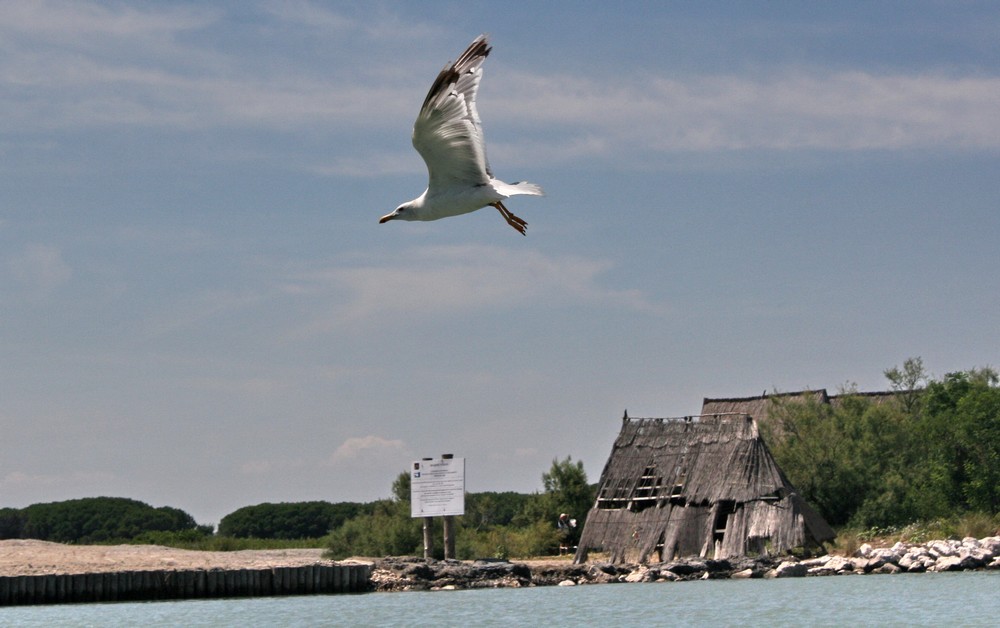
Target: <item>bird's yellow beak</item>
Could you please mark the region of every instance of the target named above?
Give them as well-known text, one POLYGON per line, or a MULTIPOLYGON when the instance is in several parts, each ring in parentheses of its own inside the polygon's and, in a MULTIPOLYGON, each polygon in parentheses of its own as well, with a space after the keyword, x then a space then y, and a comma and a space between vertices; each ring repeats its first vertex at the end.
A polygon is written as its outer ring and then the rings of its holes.
POLYGON ((395 213, 391 213, 381 217, 379 220, 379 224, 382 224, 391 220, 395 218, 396 217, 395 213))

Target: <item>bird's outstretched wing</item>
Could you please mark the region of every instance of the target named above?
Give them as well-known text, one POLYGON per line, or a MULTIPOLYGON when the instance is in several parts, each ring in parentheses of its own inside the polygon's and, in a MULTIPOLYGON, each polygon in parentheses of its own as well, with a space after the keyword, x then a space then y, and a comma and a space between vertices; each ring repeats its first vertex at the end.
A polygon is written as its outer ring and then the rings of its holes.
POLYGON ((486 34, 478 36, 456 62, 446 66, 438 75, 426 97, 414 125, 412 143, 427 165, 429 176, 428 193, 456 184, 475 185, 487 183, 492 177, 486 154, 484 137, 476 103, 476 96, 482 75, 482 64, 491 50, 486 34))

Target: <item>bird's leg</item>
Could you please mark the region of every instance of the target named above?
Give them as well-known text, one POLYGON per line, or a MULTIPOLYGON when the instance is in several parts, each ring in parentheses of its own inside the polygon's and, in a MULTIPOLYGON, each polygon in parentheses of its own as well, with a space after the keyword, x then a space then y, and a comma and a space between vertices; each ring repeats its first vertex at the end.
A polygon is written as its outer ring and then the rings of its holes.
POLYGON ((527 223, 522 219, 518 217, 511 212, 498 200, 497 202, 489 204, 498 210, 509 225, 523 235, 526 235, 526 231, 527 223))

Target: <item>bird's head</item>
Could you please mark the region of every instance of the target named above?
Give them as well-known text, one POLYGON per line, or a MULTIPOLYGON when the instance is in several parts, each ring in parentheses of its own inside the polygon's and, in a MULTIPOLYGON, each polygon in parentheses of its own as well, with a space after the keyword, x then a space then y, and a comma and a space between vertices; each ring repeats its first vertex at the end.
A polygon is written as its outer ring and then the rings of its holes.
POLYGON ((385 223, 391 220, 398 219, 403 219, 406 214, 407 205, 406 204, 398 206, 394 211, 382 216, 379 220, 379 224, 385 223))
POLYGON ((379 220, 380 224, 393 220, 407 220, 411 221, 420 220, 419 213, 419 204, 417 200, 404 203, 399 206, 392 212, 383 216, 379 220))

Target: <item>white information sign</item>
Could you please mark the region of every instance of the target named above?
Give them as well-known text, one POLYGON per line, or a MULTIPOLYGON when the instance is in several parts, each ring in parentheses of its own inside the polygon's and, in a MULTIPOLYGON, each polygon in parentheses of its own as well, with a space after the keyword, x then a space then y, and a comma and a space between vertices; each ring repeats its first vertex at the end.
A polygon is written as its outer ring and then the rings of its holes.
POLYGON ((464 515, 465 475, 465 458, 443 458, 414 461, 411 470, 411 517, 424 517, 464 515))

